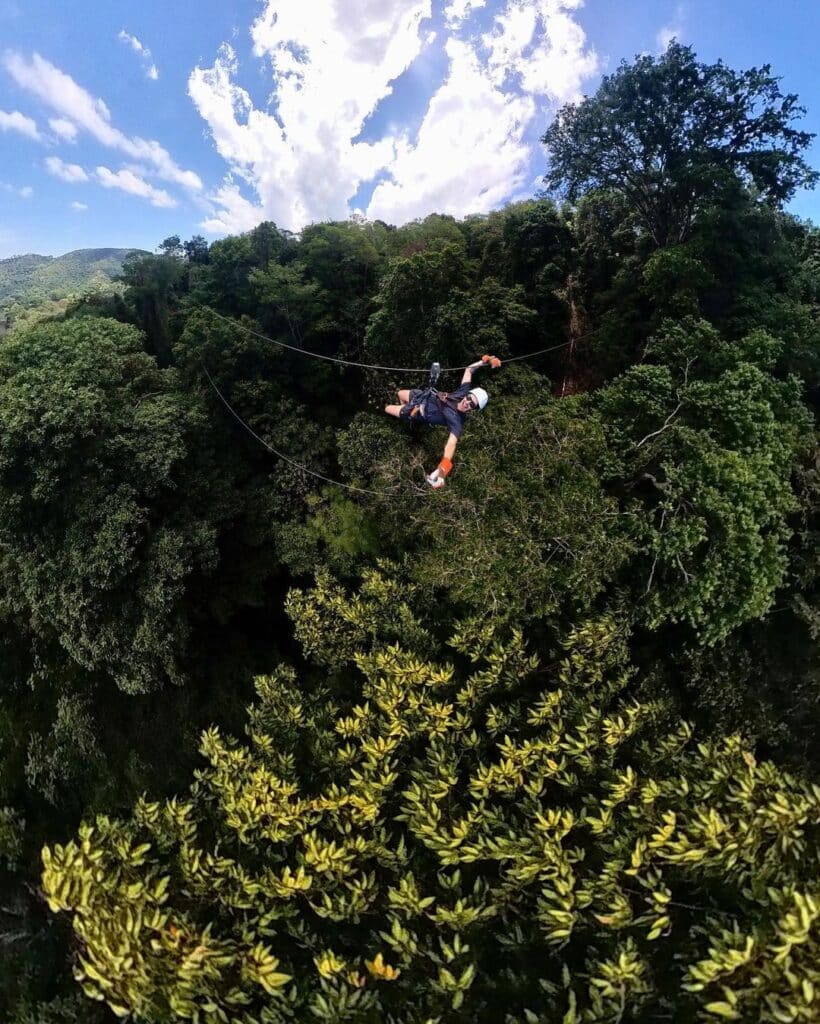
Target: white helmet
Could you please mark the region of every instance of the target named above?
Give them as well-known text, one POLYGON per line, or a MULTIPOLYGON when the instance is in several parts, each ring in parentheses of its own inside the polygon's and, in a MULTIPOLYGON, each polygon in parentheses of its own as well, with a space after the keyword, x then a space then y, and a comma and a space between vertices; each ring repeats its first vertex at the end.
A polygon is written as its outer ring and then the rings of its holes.
POLYGON ((488 401, 488 394, 485 389, 480 387, 472 388, 469 393, 474 399, 479 410, 483 410, 488 401))

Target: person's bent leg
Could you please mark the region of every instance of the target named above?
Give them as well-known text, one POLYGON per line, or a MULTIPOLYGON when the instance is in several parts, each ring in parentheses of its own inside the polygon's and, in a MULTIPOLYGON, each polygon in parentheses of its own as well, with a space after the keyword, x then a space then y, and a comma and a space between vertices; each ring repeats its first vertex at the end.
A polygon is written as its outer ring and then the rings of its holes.
POLYGON ((404 405, 410 402, 410 389, 405 389, 397 391, 397 396, 401 404, 404 405))

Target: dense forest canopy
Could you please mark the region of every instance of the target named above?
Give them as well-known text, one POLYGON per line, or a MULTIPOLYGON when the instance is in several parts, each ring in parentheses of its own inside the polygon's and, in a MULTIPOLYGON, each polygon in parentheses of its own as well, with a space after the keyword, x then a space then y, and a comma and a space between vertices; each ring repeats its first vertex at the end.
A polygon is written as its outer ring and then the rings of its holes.
POLYGON ((123 261, 118 290, 75 296, 58 315, 16 324, 0 344, 0 891, 0 1017, 15 1024, 99 1024, 121 1017, 148 1024, 504 1022, 820 1021, 820 809, 818 560, 820 324, 820 232, 782 209, 794 189, 814 182, 796 96, 783 95, 769 67, 736 73, 673 42, 665 54, 624 64, 589 98, 563 109, 544 136, 547 193, 464 221, 437 214, 401 227, 358 219, 310 225, 297 236, 270 223, 212 243, 174 236, 123 261), (426 487, 447 433, 407 426, 381 411, 399 389, 423 387, 429 362, 464 368, 491 352, 503 367, 480 371, 491 401, 469 417, 445 488, 426 487))
POLYGON ((107 248, 75 250, 56 258, 31 254, 0 260, 0 337, 16 324, 35 322, 63 314, 71 302, 84 295, 116 293, 120 288, 115 282, 127 257, 133 253, 147 255, 137 250, 107 248))
POLYGON ((94 284, 111 280, 120 273, 124 261, 130 254, 148 255, 135 250, 107 248, 77 250, 58 257, 39 256, 31 254, 0 260, 0 310, 5 310, 15 303, 26 305, 35 305, 48 298, 55 299, 62 298, 82 290, 94 288, 94 284))

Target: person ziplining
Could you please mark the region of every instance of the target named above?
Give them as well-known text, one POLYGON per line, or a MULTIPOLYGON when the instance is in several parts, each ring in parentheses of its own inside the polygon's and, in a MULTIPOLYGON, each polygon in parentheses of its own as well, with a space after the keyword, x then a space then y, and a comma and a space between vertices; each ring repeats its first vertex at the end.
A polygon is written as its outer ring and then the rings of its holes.
POLYGON ((437 489, 445 485, 446 479, 452 470, 455 451, 469 413, 486 407, 489 396, 483 387, 471 387, 473 375, 477 370, 487 367, 498 368, 502 363, 496 356, 484 355, 481 359, 465 368, 459 387, 449 393, 437 391, 435 386, 440 372, 439 364, 433 363, 430 382, 424 389, 403 389, 396 391, 400 404, 387 404, 384 410, 387 414, 409 423, 423 422, 430 426, 445 426, 449 428, 449 434, 441 460, 435 470, 425 477, 429 485, 437 489))
MULTIPOLYGON (((386 405, 385 411, 399 419, 451 427, 441 463, 426 479, 432 488, 443 487, 452 468, 452 459, 468 413, 473 410, 484 408, 489 397, 482 387, 470 388, 473 373, 484 366, 499 367, 502 361, 494 356, 486 355, 465 369, 459 388, 449 394, 436 391, 435 386, 440 372, 455 372, 459 367, 440 368, 438 364, 433 364, 430 381, 426 388, 401 390, 397 393, 401 405, 386 405)), ((202 369, 216 395, 239 425, 272 454, 306 475, 351 492, 378 496, 396 491, 396 486, 381 490, 375 490, 332 478, 301 464, 266 441, 242 418, 216 384, 202 359, 202 369)), ((400 367, 358 362, 331 355, 311 351, 262 334, 209 308, 210 315, 231 326, 268 343, 297 353, 303 357, 313 358, 341 365, 395 373, 423 373, 425 369, 417 367, 400 367)), ((507 364, 536 357, 572 346, 598 332, 592 331, 545 348, 505 359, 507 364)))

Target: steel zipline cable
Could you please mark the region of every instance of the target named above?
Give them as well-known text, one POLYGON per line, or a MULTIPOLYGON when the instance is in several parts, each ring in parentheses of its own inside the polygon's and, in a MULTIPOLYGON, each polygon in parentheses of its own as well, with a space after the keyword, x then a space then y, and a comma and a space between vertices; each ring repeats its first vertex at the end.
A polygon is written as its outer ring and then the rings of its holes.
MULTIPOLYGON (((305 467, 272 446, 253 430, 247 422, 239 415, 215 383, 203 360, 202 368, 211 386, 228 411, 245 430, 269 451, 277 457, 302 472, 315 478, 353 492, 380 496, 390 493, 394 493, 395 489, 374 490, 360 487, 337 480, 305 467)), ((209 312, 218 319, 253 336, 270 343, 306 356, 343 365, 358 367, 363 369, 407 373, 429 373, 430 367, 419 368, 397 367, 351 361, 311 351, 265 336, 237 321, 223 316, 209 307, 209 312)), ((594 330, 585 334, 550 347, 503 360, 502 365, 532 358, 568 347, 596 333, 594 330)), ((462 370, 463 366, 440 368, 442 373, 462 370)))
POLYGON ((244 429, 270 452, 285 462, 304 473, 328 483, 356 492, 380 496, 386 493, 392 493, 390 489, 379 491, 360 487, 336 480, 303 466, 271 445, 260 436, 253 429, 236 411, 225 397, 214 381, 204 363, 202 363, 202 368, 213 389, 227 409, 231 414, 244 429))
MULTIPOLYGON (((312 351, 266 336, 239 322, 224 316, 209 307, 208 311, 219 320, 248 334, 275 345, 306 356, 338 364, 372 370, 406 373, 429 373, 429 367, 398 367, 352 361, 312 351)), ((578 337, 544 349, 509 358, 503 360, 502 365, 532 358, 570 346, 597 332, 592 331, 578 337)), ((441 367, 441 373, 459 371, 463 366, 441 367)))

